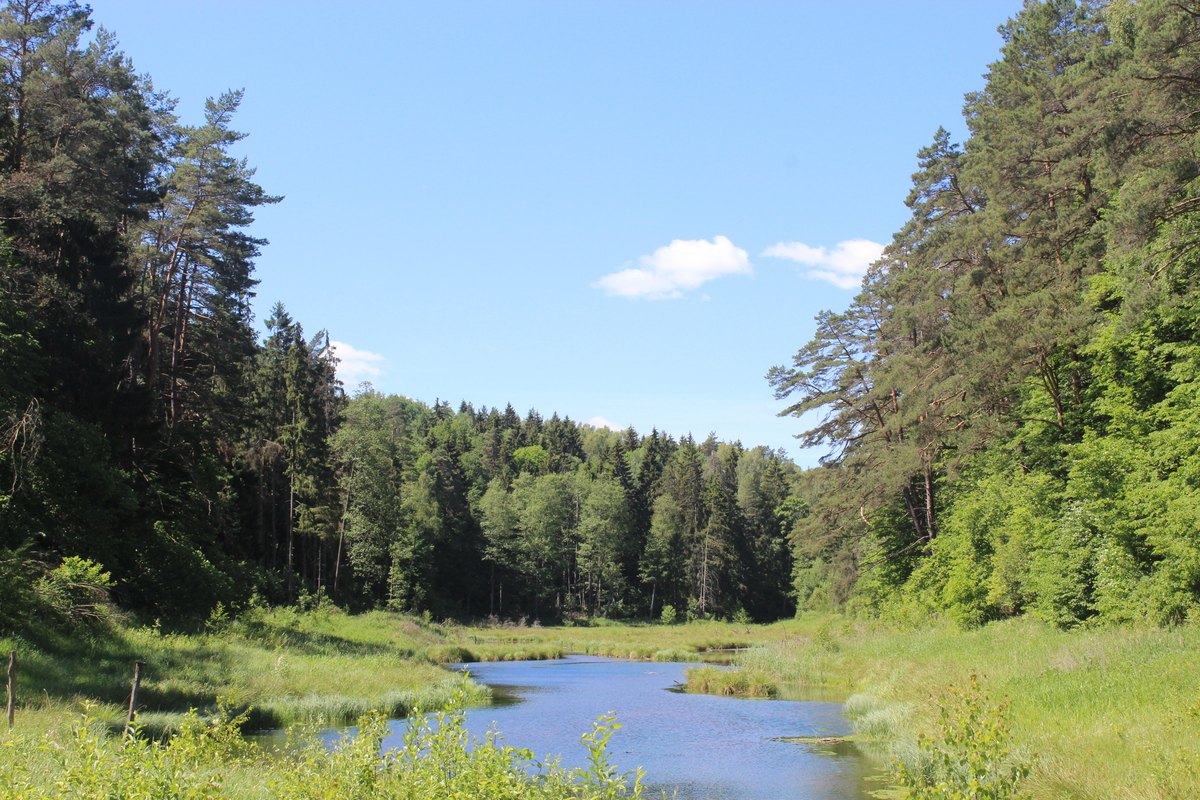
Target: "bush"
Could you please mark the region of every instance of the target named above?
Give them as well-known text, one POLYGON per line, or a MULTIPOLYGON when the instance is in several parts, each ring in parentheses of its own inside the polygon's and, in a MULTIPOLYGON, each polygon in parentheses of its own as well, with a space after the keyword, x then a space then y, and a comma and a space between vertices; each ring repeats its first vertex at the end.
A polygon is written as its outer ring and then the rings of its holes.
POLYGON ((51 607, 74 623, 108 621, 113 614, 109 596, 109 590, 113 585, 110 574, 104 571, 101 565, 91 560, 75 556, 67 556, 61 565, 48 573, 37 582, 36 590, 51 607))
POLYGON ((977 677, 972 673, 968 687, 950 692, 950 701, 941 709, 940 738, 934 741, 922 735, 918 739, 919 758, 909 763, 898 761, 894 764, 893 776, 899 786, 907 790, 905 797, 914 800, 1018 800, 1029 796, 1018 789, 1019 782, 1030 773, 1030 764, 1014 757, 1008 746, 1010 729, 1006 718, 1009 704, 1005 701, 993 706, 989 694, 979 686, 977 677))

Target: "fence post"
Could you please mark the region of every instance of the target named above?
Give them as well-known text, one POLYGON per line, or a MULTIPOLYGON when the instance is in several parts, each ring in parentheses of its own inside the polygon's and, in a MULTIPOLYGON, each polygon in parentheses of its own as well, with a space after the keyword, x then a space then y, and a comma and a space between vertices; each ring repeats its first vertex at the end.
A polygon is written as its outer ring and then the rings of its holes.
POLYGON ((7 673, 7 723, 9 728, 14 727, 15 707, 15 685, 16 663, 16 651, 12 650, 9 655, 9 659, 7 673))
POLYGON ((145 666, 144 662, 138 661, 135 664, 135 668, 131 692, 126 725, 124 731, 125 735, 131 735, 133 731, 133 725, 136 714, 137 698, 140 686, 142 668, 145 666))

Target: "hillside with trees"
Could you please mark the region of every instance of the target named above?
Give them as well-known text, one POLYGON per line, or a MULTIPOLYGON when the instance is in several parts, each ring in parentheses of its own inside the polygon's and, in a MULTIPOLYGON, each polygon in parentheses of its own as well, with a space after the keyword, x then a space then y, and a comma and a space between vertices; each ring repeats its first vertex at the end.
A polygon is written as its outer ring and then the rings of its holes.
POLYGON ((254 169, 230 151, 245 135, 233 129, 239 91, 208 100, 202 126, 181 125, 172 99, 135 71, 111 34, 93 26, 88 7, 15 0, 0 10, 0 216, 3 220, 0 280, 0 579, 8 620, 38 606, 47 576, 67 561, 94 579, 102 575, 120 606, 167 618, 206 617, 215 607, 239 608, 255 596, 273 604, 320 596, 352 609, 387 608, 458 618, 660 615, 667 605, 685 615, 773 619, 791 615, 789 547, 796 467, 779 453, 718 441, 594 429, 555 415, 420 402, 365 389, 347 399, 325 331, 312 336, 276 304, 261 342, 252 326, 253 262, 266 242, 249 234, 256 208, 280 201, 255 183, 254 169))
POLYGON ((959 146, 941 129, 922 151, 907 203, 912 213, 846 310, 821 316, 816 337, 769 379, 794 415, 820 409, 821 419, 803 434, 804 443, 830 448, 823 467, 805 476, 809 513, 796 530, 796 588, 801 608, 855 607, 863 612, 914 618, 942 612, 967 625, 1027 613, 1066 627, 1089 621, 1177 621, 1194 614, 1200 594, 1200 437, 1200 306, 1197 291, 1200 236, 1197 108, 1200 104, 1200 5, 1188 1, 1032 2, 1001 28, 1002 58, 990 67, 983 90, 967 96, 964 113, 971 136, 959 146))
POLYGON ((260 338, 253 327, 254 261, 266 243, 250 234, 256 208, 281 200, 259 186, 247 161, 233 156, 238 91, 208 101, 202 126, 181 125, 174 105, 77 3, 12 0, 0 11, 0 476, 0 588, 7 598, 0 625, 44 605, 43 578, 68 560, 106 579, 121 606, 166 618, 204 617, 217 607, 324 597, 348 609, 389 608, 463 619, 668 615, 770 620, 811 609, 918 619, 941 613, 968 625, 1027 613, 1066 627, 1090 621, 1183 620, 1200 602, 1200 158, 1200 4, 1164 0, 1032 1, 1000 30, 1003 48, 982 89, 966 97, 967 142, 957 144, 941 129, 920 153, 907 206, 912 212, 847 309, 821 314, 813 340, 767 377, 790 414, 814 420, 800 444, 828 450, 820 468, 800 470, 780 452, 720 440, 597 429, 562 416, 386 396, 366 386, 347 397, 325 331, 311 335, 277 303, 260 338))

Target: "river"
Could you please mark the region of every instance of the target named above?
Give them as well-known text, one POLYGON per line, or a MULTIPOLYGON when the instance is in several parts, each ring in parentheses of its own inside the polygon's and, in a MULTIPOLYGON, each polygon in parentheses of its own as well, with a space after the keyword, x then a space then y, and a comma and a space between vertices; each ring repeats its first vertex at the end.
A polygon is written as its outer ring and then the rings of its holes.
MULTIPOLYGON (((556 755, 566 767, 585 765, 586 752, 579 740, 598 716, 614 711, 622 727, 608 743, 612 760, 622 771, 644 768, 650 797, 678 790, 678 800, 866 800, 870 786, 863 779, 874 771, 852 744, 801 744, 777 740, 781 737, 842 737, 851 731, 838 703, 817 701, 755 700, 684 693, 671 690, 683 681, 687 664, 616 660, 587 656, 571 656, 561 660, 470 664, 466 667, 474 678, 492 686, 496 698, 491 706, 467 710, 467 728, 479 738, 492 726, 503 734, 505 744, 532 750, 541 760, 556 755)), ((405 722, 393 721, 393 737, 384 746, 398 746, 405 722)))

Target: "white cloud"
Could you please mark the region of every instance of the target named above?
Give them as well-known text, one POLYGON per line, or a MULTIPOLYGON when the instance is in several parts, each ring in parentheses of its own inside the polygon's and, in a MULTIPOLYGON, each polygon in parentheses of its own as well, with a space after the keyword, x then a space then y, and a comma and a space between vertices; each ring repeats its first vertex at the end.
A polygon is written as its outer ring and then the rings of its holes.
POLYGON ((853 239, 838 243, 832 251, 822 247, 812 247, 799 242, 781 243, 765 249, 761 255, 792 260, 816 269, 807 270, 805 274, 808 278, 825 280, 845 289, 857 288, 871 263, 879 259, 884 249, 883 245, 864 239, 853 239))
POLYGON ((357 349, 345 343, 337 341, 330 341, 334 356, 339 360, 337 371, 339 379, 349 385, 354 385, 369 377, 384 375, 384 370, 378 365, 385 361, 384 355, 357 349))
POLYGON ((623 431, 628 427, 612 422, 601 416, 595 416, 588 420, 586 424, 590 425, 597 429, 602 428, 607 428, 613 431, 619 432, 623 431))
POLYGON ((716 236, 712 242, 704 240, 675 240, 651 254, 638 257, 639 267, 630 267, 603 277, 591 285, 604 290, 608 295, 650 299, 664 299, 681 297, 683 291, 694 289, 708 281, 727 274, 751 274, 752 270, 745 250, 737 247, 725 236, 716 236))

